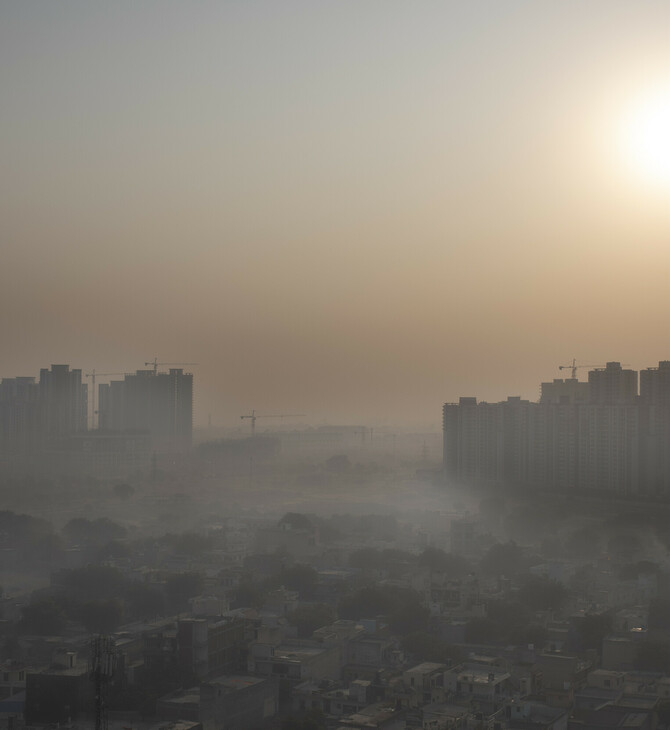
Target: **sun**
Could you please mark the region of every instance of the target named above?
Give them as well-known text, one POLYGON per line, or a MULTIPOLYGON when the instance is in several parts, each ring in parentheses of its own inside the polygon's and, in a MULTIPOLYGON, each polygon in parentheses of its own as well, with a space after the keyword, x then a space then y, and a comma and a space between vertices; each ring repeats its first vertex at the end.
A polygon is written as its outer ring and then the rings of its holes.
POLYGON ((637 99, 631 106, 629 113, 625 116, 622 132, 624 151, 630 165, 636 174, 650 181, 670 186, 670 82, 664 87, 657 88, 637 99))

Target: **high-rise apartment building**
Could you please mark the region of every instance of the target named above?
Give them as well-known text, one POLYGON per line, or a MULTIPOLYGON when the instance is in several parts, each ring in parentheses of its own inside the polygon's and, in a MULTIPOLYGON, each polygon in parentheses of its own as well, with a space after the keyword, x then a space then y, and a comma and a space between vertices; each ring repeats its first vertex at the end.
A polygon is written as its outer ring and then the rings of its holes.
POLYGON ((166 373, 153 370, 139 370, 134 374, 126 375, 123 381, 116 381, 99 386, 99 426, 101 430, 147 432, 151 435, 155 451, 170 452, 183 452, 190 448, 192 440, 193 398, 193 375, 180 369, 171 369, 166 373))
POLYGON ((555 379, 551 382, 545 382, 541 383, 541 393, 540 402, 546 404, 562 405, 587 402, 589 395, 589 383, 577 380, 576 378, 570 378, 566 379, 555 379))
POLYGON ((670 492, 670 361, 660 361, 657 368, 650 368, 640 371, 640 413, 642 437, 640 447, 640 457, 641 479, 650 486, 652 491, 666 494, 670 492))
POLYGON ((18 377, 14 378, 3 378, 0 382, 0 453, 9 454, 33 454, 40 448, 41 435, 39 397, 39 387, 34 377, 18 377))
POLYGON ((640 371, 640 398, 643 403, 656 406, 670 406, 670 361, 660 361, 658 367, 654 368, 649 368, 640 371))
POLYGON ((443 411, 444 466, 447 479, 468 484, 511 484, 543 489, 574 489, 623 494, 670 494, 670 361, 640 373, 641 393, 637 394, 638 372, 623 369, 619 362, 609 362, 605 368, 590 371, 587 384, 571 379, 543 383, 540 403, 532 403, 515 398, 499 403, 477 403, 476 398, 462 398, 458 404, 445 404, 443 411))
POLYGON ((40 416, 42 432, 46 445, 54 445, 73 434, 82 432, 87 430, 87 385, 82 382, 82 371, 78 369, 70 370, 69 365, 51 365, 50 369, 44 368, 40 370, 39 389, 40 416))
POLYGON ((608 362, 605 368, 600 368, 588 371, 589 401, 594 404, 607 405, 625 403, 633 403, 637 397, 638 389, 638 373, 633 370, 624 370, 619 362, 608 362))

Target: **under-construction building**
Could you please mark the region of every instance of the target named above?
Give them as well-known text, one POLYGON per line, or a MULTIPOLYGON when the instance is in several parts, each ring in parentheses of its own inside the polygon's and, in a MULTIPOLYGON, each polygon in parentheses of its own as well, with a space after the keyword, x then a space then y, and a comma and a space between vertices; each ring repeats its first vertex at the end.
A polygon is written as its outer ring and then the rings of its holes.
POLYGON ((183 452, 190 449, 192 441, 193 419, 193 375, 176 368, 163 373, 155 370, 139 370, 134 374, 129 374, 121 381, 113 381, 99 386, 99 405, 98 422, 100 431, 135 432, 148 432, 152 440, 154 450, 161 452, 183 452))
POLYGON ((618 361, 591 371, 587 383, 580 383, 574 378, 543 383, 540 402, 532 402, 513 397, 499 403, 478 403, 476 398, 461 398, 458 403, 446 403, 443 408, 443 454, 445 475, 448 480, 465 484, 526 486, 541 489, 577 490, 627 494, 670 494, 670 361, 662 361, 658 367, 641 371, 639 396, 637 371, 623 369, 618 361))

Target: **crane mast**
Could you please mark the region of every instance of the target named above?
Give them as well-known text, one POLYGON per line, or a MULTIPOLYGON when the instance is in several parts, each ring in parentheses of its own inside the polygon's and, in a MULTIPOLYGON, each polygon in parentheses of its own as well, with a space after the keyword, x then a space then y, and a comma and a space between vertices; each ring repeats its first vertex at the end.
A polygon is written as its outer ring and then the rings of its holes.
POLYGON ((303 413, 277 414, 269 414, 261 415, 256 413, 255 409, 252 409, 251 413, 240 416, 241 419, 251 419, 251 435, 253 438, 256 434, 255 427, 256 429, 256 420, 259 418, 274 418, 295 417, 299 417, 307 415, 303 413))
POLYGON ((92 404, 92 409, 90 423, 91 421, 91 430, 95 430, 96 426, 96 417, 98 412, 96 409, 96 390, 95 386, 96 382, 96 377, 101 377, 122 375, 126 375, 126 372, 102 373, 96 373, 96 369, 92 369, 91 373, 86 373, 84 377, 91 378, 92 398, 91 400, 92 404))

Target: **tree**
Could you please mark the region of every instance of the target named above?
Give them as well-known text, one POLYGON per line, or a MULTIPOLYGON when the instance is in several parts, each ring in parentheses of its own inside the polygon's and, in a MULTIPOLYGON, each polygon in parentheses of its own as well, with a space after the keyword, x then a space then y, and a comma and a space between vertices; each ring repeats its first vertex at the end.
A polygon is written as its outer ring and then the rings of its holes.
POLYGON ((326 604, 316 604, 312 606, 302 606, 287 615, 287 619, 290 625, 297 626, 298 638, 309 638, 316 629, 333 624, 337 617, 335 610, 330 606, 326 604))
POLYGON ((340 474, 348 472, 351 468, 351 464, 348 455, 335 455, 326 460, 326 469, 329 471, 340 474))
POLYGON ((648 640, 643 642, 639 642, 637 655, 635 663, 636 668, 644 671, 655 672, 670 673, 670 643, 666 641, 652 641, 648 640))
POLYGON ((23 514, 19 514, 3 509, 0 513, 0 534, 4 534, 11 543, 30 544, 40 537, 43 537, 52 533, 52 526, 48 521, 23 514))
POLYGON ((89 520, 85 518, 73 518, 64 526, 62 531, 67 540, 73 543, 87 545, 94 545, 99 546, 113 540, 117 540, 126 536, 126 529, 122 526, 113 522, 107 518, 99 518, 95 520, 89 520))
POLYGON ((355 551, 349 556, 349 565, 354 568, 367 571, 373 571, 381 569, 381 554, 379 550, 370 547, 366 547, 355 551))
POLYGON ((298 717, 291 715, 283 720, 281 726, 281 730, 325 730, 326 726, 326 720, 323 712, 317 709, 310 709, 298 717))
POLYGON ((642 547, 640 540, 636 535, 623 533, 613 535, 609 540, 607 547, 609 553, 611 553, 615 558, 628 561, 632 560, 635 556, 640 554, 642 547))
POLYGON ((100 547, 97 553, 97 562, 105 562, 111 560, 121 560, 128 559, 132 554, 131 548, 126 544, 115 540, 113 540, 100 547))
POLYGON ((368 536, 373 536, 386 541, 394 541, 398 538, 399 528, 397 520, 393 515, 381 515, 373 514, 371 515, 361 515, 359 522, 359 531, 368 536))
POLYGON ((155 587, 141 583, 129 583, 126 588, 124 597, 126 605, 126 611, 130 617, 140 620, 148 620, 165 614, 165 599, 163 593, 155 587))
POLYGON ((509 633, 508 638, 510 643, 516 646, 524 646, 532 644, 537 647, 542 647, 548 636, 548 630, 542 625, 534 623, 529 623, 514 629, 509 633))
POLYGON ((249 607, 259 609, 262 607, 265 601, 265 592, 256 585, 250 582, 242 582, 233 593, 233 597, 231 601, 231 608, 244 608, 249 607))
POLYGON ((401 646, 404 652, 413 656, 416 660, 449 664, 454 664, 459 663, 465 659, 463 652, 457 647, 451 645, 439 638, 425 631, 417 631, 408 634, 401 639, 401 646))
POLYGON ((393 577, 397 577, 408 570, 416 564, 416 557, 412 554, 408 552, 396 549, 385 549, 381 551, 373 548, 363 548, 354 552, 350 557, 350 565, 367 572, 378 571, 385 571, 393 577))
POLYGON ((303 598, 303 594, 308 595, 312 594, 316 586, 318 579, 318 572, 312 567, 305 564, 296 564, 283 570, 279 575, 280 583, 290 590, 299 592, 303 598))
POLYGON ((510 577, 516 575, 523 568, 523 554, 521 549, 513 540, 503 544, 499 543, 492 545, 482 559, 480 565, 480 571, 486 575, 504 575, 510 577))
POLYGON ((20 628, 23 633, 42 635, 61 635, 66 625, 66 619, 64 610, 62 605, 53 599, 45 599, 29 604, 22 609, 22 618, 20 624, 20 628))
POLYGON ((580 643, 579 649, 582 650, 594 649, 601 652, 603 639, 612 632, 612 619, 610 615, 606 614, 586 614, 577 624, 577 636, 580 643))
POLYGON ((342 618, 354 620, 365 618, 373 618, 380 615, 387 617, 391 630, 401 635, 425 629, 429 620, 429 611, 422 603, 419 595, 415 590, 391 586, 369 586, 360 589, 341 600, 338 613, 342 618))
POLYGON ((83 568, 61 571, 60 580, 62 586, 67 589, 78 599, 82 601, 93 600, 103 600, 117 597, 123 592, 125 585, 125 579, 121 572, 114 567, 103 565, 90 565, 83 568))
POLYGON ((567 591, 564 586, 556 581, 544 577, 530 576, 525 579, 519 591, 518 598, 521 604, 532 611, 551 610, 555 611, 561 608, 567 598, 567 591))
POLYGON ((87 630, 92 633, 110 633, 117 629, 122 622, 123 614, 122 604, 116 599, 109 599, 105 600, 90 601, 83 604, 79 609, 79 615, 82 623, 87 630))
POLYGON ((600 551, 602 539, 600 532, 592 527, 583 527, 575 530, 569 534, 566 543, 566 548, 570 554, 576 557, 584 559, 588 559, 596 557, 600 551))
POLYGON ((131 485, 127 483, 118 483, 114 485, 113 490, 116 497, 123 499, 128 499, 135 494, 135 488, 131 485))
POLYGON ((166 592, 169 608, 177 613, 188 609, 188 600, 202 593, 204 582, 202 575, 192 572, 185 572, 170 576, 166 581, 166 592))
POLYGON ((453 577, 462 577, 471 573, 472 567, 466 559, 459 555, 448 553, 441 549, 433 547, 427 547, 418 558, 418 565, 426 567, 433 571, 438 571, 443 572, 453 577))
POLYGON ((501 639, 499 626, 495 622, 488 618, 482 617, 476 617, 467 622, 465 629, 465 637, 466 643, 472 643, 476 644, 493 642, 501 639))
POLYGON ((197 557, 201 556, 212 547, 212 539, 206 535, 190 532, 186 532, 177 535, 169 534, 164 537, 163 541, 173 549, 176 553, 190 556, 191 557, 197 557))
POLYGON ((666 630, 670 629, 670 600, 662 598, 655 598, 650 601, 648 616, 648 624, 650 629, 655 630, 666 630))
POLYGON ((618 573, 621 580, 633 580, 637 579, 639 575, 659 575, 661 572, 660 567, 654 562, 647 560, 642 560, 635 563, 623 565, 618 573))

